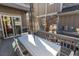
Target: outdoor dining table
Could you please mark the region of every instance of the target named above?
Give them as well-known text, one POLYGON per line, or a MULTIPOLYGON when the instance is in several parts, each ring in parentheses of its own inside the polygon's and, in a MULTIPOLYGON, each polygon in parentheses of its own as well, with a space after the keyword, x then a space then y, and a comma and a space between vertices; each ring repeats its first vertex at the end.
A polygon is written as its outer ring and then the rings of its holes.
POLYGON ((31 55, 36 56, 57 56, 55 55, 59 54, 61 47, 61 46, 54 43, 48 41, 37 36, 34 36, 30 34, 26 35, 22 35, 21 37, 18 37, 18 39, 22 44, 28 51, 31 55))

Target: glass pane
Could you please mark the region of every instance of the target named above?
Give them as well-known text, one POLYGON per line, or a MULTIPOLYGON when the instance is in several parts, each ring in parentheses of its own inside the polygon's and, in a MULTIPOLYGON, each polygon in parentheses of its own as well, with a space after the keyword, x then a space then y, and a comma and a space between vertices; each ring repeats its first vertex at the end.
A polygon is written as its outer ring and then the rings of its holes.
POLYGON ((12 21, 11 17, 7 16, 3 16, 3 26, 5 37, 8 37, 13 36, 13 30, 12 21))
POLYGON ((64 41, 64 47, 66 47, 66 43, 64 41))
POLYGON ((3 26, 4 36, 7 37, 6 25, 6 21, 4 16, 2 16, 2 22, 3 26))
POLYGON ((41 18, 40 19, 40 30, 44 31, 45 29, 46 24, 45 17, 41 18))
POLYGON ((67 44, 67 48, 70 48, 70 44, 67 44))
POLYGON ((0 39, 3 38, 2 26, 2 21, 1 23, 2 18, 1 20, 1 14, 0 17, 0 39))
POLYGON ((13 17, 14 29, 15 35, 21 34, 21 21, 19 17, 13 17))

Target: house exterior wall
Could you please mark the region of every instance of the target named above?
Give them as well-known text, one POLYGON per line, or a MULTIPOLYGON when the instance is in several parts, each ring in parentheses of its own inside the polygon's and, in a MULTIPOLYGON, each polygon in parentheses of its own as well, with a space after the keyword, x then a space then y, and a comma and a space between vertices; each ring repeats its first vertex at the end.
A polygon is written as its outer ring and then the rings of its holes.
POLYGON ((7 14, 13 16, 21 16, 22 20, 22 26, 25 26, 23 27, 27 26, 26 21, 26 12, 24 11, 13 8, 8 7, 0 5, 0 12, 4 12, 2 13, 7 14))
MULTIPOLYGON (((42 21, 39 19, 42 19, 42 17, 39 17, 43 15, 45 16, 43 16, 45 19, 45 23, 47 19, 47 18, 48 17, 44 15, 49 14, 57 12, 61 12, 61 7, 60 9, 61 5, 62 4, 56 3, 52 4, 46 3, 36 3, 34 4, 33 5, 33 9, 34 21, 35 22, 34 25, 35 29, 36 28, 38 27, 35 27, 35 23, 37 23, 37 19, 38 20, 42 21)), ((45 28, 46 28, 48 24, 45 24, 45 28)), ((40 25, 40 21, 39 23, 38 21, 39 25, 40 25)), ((39 29, 40 29, 40 26, 39 27, 38 25, 39 29)), ((54 16, 52 15, 51 15, 52 17, 54 16)), ((53 20, 52 18, 51 20, 53 20)), ((56 18, 56 20, 57 20, 57 19, 56 18)), ((53 22, 52 21, 52 23, 53 23, 53 22)))

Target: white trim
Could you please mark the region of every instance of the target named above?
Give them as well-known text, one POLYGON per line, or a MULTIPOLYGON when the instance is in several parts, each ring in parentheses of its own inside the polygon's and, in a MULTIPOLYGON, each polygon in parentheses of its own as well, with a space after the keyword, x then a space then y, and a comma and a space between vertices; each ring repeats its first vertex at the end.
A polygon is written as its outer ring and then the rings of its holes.
MULTIPOLYGON (((2 32, 4 39, 12 38, 13 37, 20 36, 21 34, 19 34, 15 35, 15 33, 14 28, 13 28, 12 27, 13 31, 13 35, 9 37, 8 38, 7 31, 6 34, 7 36, 5 37, 3 26, 2 19, 2 17, 1 18, 1 22, 2 32)), ((21 29, 21 33, 22 33, 22 21, 21 16, 10 16, 8 13, 0 12, 0 16, 6 16, 12 17, 12 26, 14 27, 13 20, 13 17, 19 17, 20 18, 21 26, 20 24, 21 29)))
POLYGON ((60 12, 62 12, 63 7, 63 3, 60 3, 60 12))
POLYGON ((57 15, 57 12, 53 12, 55 13, 50 13, 38 16, 36 17, 41 17, 50 16, 57 15))
MULTIPOLYGON (((14 25, 12 16, 11 15, 12 21, 12 26, 14 27, 14 25)), ((13 27, 13 35, 15 36, 14 28, 13 27)))
POLYGON ((38 17, 45 17, 47 15, 43 14, 45 15, 35 16, 38 17))
MULTIPOLYGON (((7 32, 7 30, 5 34, 4 33, 3 22, 3 21, 2 17, 1 18, 2 29, 3 31, 2 30, 4 39, 6 34, 6 37, 8 37, 7 32)), ((2 11, 1 16, 5 16, 7 16, 7 15, 6 13, 5 15, 2 11)))
POLYGON ((0 12, 0 15, 8 15, 8 13, 0 12))
POLYGON ((52 13, 47 14, 47 16, 57 15, 56 14, 58 13, 56 12, 52 13))
POLYGON ((4 32, 2 21, 2 17, 1 16, 3 15, 0 14, 1 19, 1 23, 2 31, 3 37, 5 37, 4 32))
POLYGON ((16 36, 12 36, 8 37, 4 37, 4 39, 7 39, 15 37, 16 36))
POLYGON ((60 13, 58 14, 59 16, 64 15, 76 14, 78 14, 79 12, 79 10, 74 10, 76 11, 72 11, 60 13))
MULTIPOLYGON (((16 17, 20 18, 21 26, 20 24, 21 30, 21 34, 22 32, 22 21, 21 16, 10 16, 12 17, 16 17)), ((15 35, 13 36, 18 36, 19 34, 15 35)), ((15 34, 15 29, 14 32, 15 34)))
POLYGON ((22 30, 23 26, 22 28, 22 20, 21 16, 20 16, 21 28, 21 35, 23 31, 22 30))

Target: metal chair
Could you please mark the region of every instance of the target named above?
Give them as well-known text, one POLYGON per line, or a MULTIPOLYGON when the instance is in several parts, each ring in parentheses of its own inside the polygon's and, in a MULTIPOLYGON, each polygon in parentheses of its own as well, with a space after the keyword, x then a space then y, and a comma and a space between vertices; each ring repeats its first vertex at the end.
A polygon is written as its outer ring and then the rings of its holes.
POLYGON ((22 56, 24 56, 23 51, 22 53, 21 47, 20 47, 17 39, 15 37, 14 39, 14 43, 13 41, 14 46, 13 46, 14 48, 14 52, 18 53, 17 54, 17 55, 22 56))

